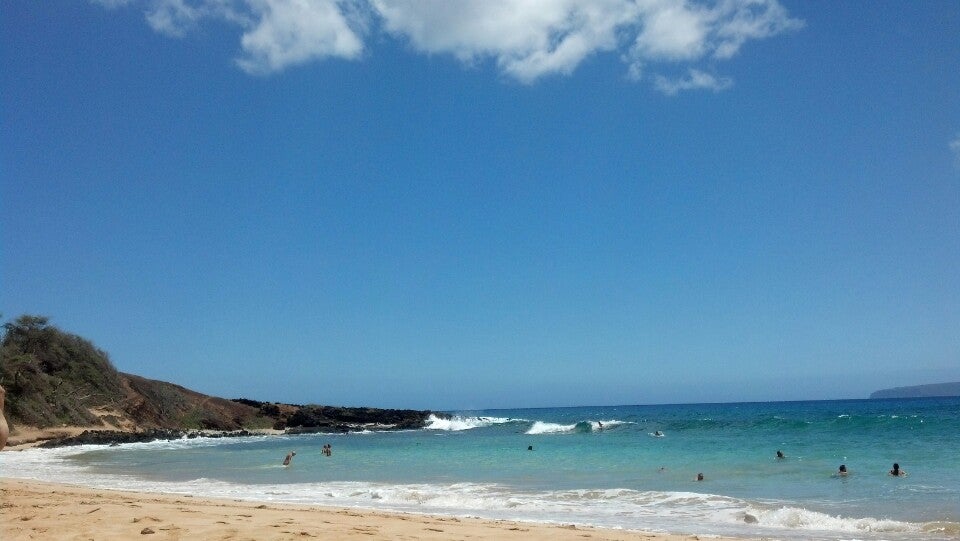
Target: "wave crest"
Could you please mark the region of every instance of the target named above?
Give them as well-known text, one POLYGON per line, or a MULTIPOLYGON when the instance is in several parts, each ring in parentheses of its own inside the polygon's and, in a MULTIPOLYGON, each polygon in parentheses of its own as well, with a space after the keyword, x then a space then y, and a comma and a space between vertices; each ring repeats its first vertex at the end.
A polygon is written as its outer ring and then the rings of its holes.
POLYGON ((526 432, 526 434, 534 435, 541 434, 549 434, 573 432, 576 428, 578 424, 566 424, 550 423, 536 420, 526 432))
POLYGON ((887 519, 865 518, 844 518, 802 508, 792 507, 782 507, 778 509, 758 510, 753 514, 748 513, 743 516, 748 522, 752 521, 747 517, 753 517, 759 526, 817 531, 903 533, 916 532, 920 530, 918 523, 910 523, 887 519))
POLYGON ((574 432, 579 433, 587 433, 611 428, 628 423, 627 421, 613 420, 596 421, 588 420, 570 424, 552 423, 540 421, 535 421, 525 433, 530 435, 545 434, 570 433, 574 432))
POLYGON ((468 417, 456 416, 449 418, 440 418, 431 414, 427 420, 426 429, 431 430, 454 431, 461 431, 501 424, 512 422, 515 420, 509 418, 493 417, 468 417))

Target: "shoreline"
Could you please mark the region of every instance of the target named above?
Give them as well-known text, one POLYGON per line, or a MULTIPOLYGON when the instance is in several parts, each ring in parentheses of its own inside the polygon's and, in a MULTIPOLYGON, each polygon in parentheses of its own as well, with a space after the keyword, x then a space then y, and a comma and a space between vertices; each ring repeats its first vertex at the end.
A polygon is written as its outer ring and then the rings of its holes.
POLYGON ((391 512, 366 509, 267 503, 243 500, 203 498, 184 495, 109 490, 49 482, 0 477, 0 539, 9 540, 79 538, 94 538, 100 540, 122 540, 153 534, 149 539, 256 539, 261 540, 305 538, 371 540, 413 539, 434 540, 463 539, 518 539, 538 541, 686 541, 707 538, 722 541, 741 541, 751 539, 608 529, 570 524, 559 525, 542 523, 391 512))
POLYGON ((69 426, 42 428, 26 426, 15 429, 11 434, 2 452, 19 451, 36 447, 56 447, 87 444, 131 443, 130 437, 141 435, 145 436, 141 441, 152 441, 160 439, 174 439, 200 437, 274 436, 287 434, 286 430, 268 429, 264 428, 232 430, 176 429, 153 429, 125 430, 101 426, 69 426), (92 436, 86 441, 77 440, 87 432, 92 436), (49 445, 53 442, 60 442, 55 445, 49 445))
MULTIPOLYGON (((941 454, 936 476, 915 467, 907 481, 886 476, 886 452, 859 451, 851 477, 837 480, 832 462, 811 451, 831 451, 825 446, 788 450, 789 461, 759 456, 767 446, 758 438, 732 438, 728 454, 697 453, 697 432, 669 432, 667 440, 647 439, 654 434, 623 420, 639 413, 598 410, 522 415, 522 422, 509 418, 467 418, 435 431, 371 432, 337 442, 337 460, 327 463, 318 450, 327 437, 292 436, 280 431, 253 435, 240 441, 188 441, 131 444, 131 454, 107 449, 112 443, 98 443, 87 448, 19 446, 0 453, 0 521, 33 521, 30 514, 11 515, 4 477, 89 490, 57 501, 34 500, 35 508, 57 507, 111 493, 130 491, 136 506, 165 494, 189 508, 198 500, 211 503, 194 512, 217 517, 235 503, 307 510, 347 511, 364 517, 383 515, 417 521, 419 530, 442 527, 422 525, 428 520, 467 519, 496 524, 513 521, 515 528, 557 528, 563 525, 605 532, 603 539, 651 539, 721 538, 726 539, 960 539, 960 527, 949 499, 955 474, 945 467, 956 460, 941 454), (574 436, 543 435, 534 441, 529 434, 540 420, 556 432, 567 431, 574 436), (588 434, 581 429, 592 419, 603 419, 604 427, 627 426, 588 434), (297 468, 283 469, 279 459, 291 449, 298 450, 297 468), (704 463, 707 482, 695 485, 687 472, 704 463), (607 475, 606 465, 617 460, 630 466, 607 475), (471 433, 458 430, 480 426, 479 420, 497 424, 471 433), (772 491, 795 499, 765 500, 772 491), (536 453, 528 453, 528 440, 539 443, 536 453), (833 497, 821 501, 810 498, 813 492, 833 497), (668 468, 654 468, 669 456, 668 468), (463 473, 466 464, 480 465, 463 473)), ((853 428, 894 425, 941 434, 941 417, 859 410, 839 404, 815 419, 848 435, 851 416, 864 421, 853 428)), ((340 530, 322 530, 336 521, 296 518, 292 524, 319 526, 319 537, 338 537, 340 530)), ((739 417, 764 429, 767 409, 760 407, 739 417)), ((502 532, 451 536, 447 539, 503 538, 502 532)), ((85 523, 84 515, 63 512, 63 520, 85 523)), ((418 535, 384 534, 379 538, 423 538, 418 535)), ((263 532, 254 532, 241 539, 265 538, 263 532)), ((553 541, 555 533, 529 535, 553 541)), ((171 520, 164 528, 187 527, 171 520)), ((1 540, 12 530, 0 530, 1 540)), ((672 410, 661 414, 671 420, 672 410)), ((104 538, 98 534, 78 538, 104 538)))

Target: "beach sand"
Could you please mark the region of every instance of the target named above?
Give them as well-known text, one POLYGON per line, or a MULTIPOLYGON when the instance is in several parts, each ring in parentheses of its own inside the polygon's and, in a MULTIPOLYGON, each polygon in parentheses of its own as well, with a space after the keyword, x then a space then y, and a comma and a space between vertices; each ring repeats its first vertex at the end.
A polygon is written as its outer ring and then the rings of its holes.
POLYGON ((385 540, 439 540, 470 539, 576 541, 629 540, 662 541, 696 540, 705 536, 657 534, 592 528, 572 525, 546 525, 506 521, 391 513, 377 511, 273 504, 228 500, 201 499, 189 496, 113 491, 14 479, 2 478, 0 482, 0 539, 6 541, 31 539, 94 540, 100 541, 137 539, 154 540, 182 539, 253 540, 306 539, 385 540))

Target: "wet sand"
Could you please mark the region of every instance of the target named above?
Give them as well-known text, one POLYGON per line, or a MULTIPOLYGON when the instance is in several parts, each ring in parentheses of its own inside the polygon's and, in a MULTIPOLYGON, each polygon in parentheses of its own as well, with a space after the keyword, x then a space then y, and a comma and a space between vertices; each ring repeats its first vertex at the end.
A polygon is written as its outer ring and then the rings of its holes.
POLYGON ((272 504, 234 500, 201 499, 188 496, 114 491, 0 477, 0 538, 5 541, 35 539, 118 541, 138 538, 147 540, 204 539, 233 540, 330 539, 361 540, 438 540, 473 539, 541 541, 678 541, 714 538, 709 536, 671 535, 594 528, 570 525, 549 525, 504 521, 394 513, 366 510, 272 504))

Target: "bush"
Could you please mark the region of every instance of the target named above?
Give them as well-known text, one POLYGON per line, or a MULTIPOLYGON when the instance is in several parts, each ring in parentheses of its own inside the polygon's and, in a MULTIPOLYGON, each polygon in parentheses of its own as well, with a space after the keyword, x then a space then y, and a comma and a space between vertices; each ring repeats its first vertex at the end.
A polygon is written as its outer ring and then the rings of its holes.
POLYGON ((96 418, 88 411, 89 407, 119 401, 122 397, 119 375, 105 353, 83 338, 62 331, 49 323, 48 317, 25 315, 3 325, 4 332, 0 347, 0 381, 8 391, 7 399, 8 415, 12 423, 43 427, 65 424, 85 425, 95 422, 96 418))

